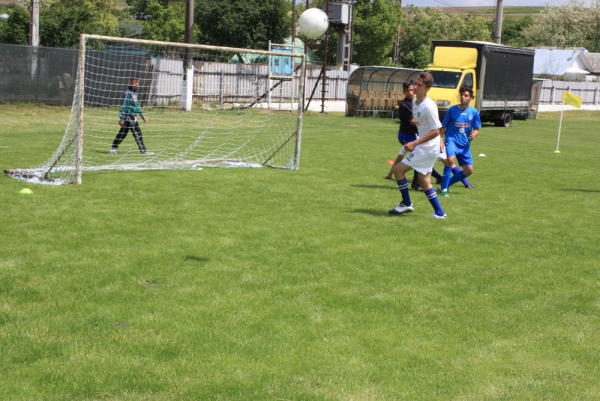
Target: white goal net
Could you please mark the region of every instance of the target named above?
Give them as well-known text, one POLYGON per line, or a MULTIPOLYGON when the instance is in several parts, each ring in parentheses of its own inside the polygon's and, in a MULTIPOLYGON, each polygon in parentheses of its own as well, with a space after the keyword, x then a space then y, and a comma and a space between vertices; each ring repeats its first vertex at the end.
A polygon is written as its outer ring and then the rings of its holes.
POLYGON ((282 53, 254 50, 140 40, 92 35, 82 35, 78 76, 70 119, 59 147, 48 161, 38 168, 9 170, 4 173, 26 180, 56 183, 81 183, 82 172, 110 169, 200 169, 208 166, 229 167, 268 167, 298 169, 299 160, 303 103, 301 95, 304 78, 304 55, 288 56, 282 64, 282 53), (283 64, 290 65, 288 73, 278 75, 272 73, 283 64))

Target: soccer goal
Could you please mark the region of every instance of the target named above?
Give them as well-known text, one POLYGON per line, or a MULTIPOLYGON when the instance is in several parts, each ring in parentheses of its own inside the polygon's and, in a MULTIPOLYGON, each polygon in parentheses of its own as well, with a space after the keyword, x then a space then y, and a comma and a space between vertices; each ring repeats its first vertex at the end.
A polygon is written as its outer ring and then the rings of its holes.
POLYGON ((6 170, 6 174, 28 181, 81 184, 82 172, 111 169, 133 170, 156 169, 199 169, 210 166, 221 167, 270 167, 296 170, 299 165, 303 105, 304 55, 292 53, 284 56, 279 52, 131 39, 93 35, 81 35, 79 67, 71 113, 62 141, 50 159, 39 168, 6 170), (292 66, 279 74, 282 57, 288 57, 283 64, 292 66))

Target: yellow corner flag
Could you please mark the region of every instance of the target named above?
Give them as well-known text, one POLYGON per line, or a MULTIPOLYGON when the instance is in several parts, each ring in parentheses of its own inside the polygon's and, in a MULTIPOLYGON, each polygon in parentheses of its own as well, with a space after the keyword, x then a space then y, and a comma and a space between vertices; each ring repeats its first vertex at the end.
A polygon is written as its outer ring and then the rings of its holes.
POLYGON ((577 108, 581 108, 582 104, 582 98, 569 92, 565 90, 563 92, 563 103, 567 105, 570 105, 577 108))

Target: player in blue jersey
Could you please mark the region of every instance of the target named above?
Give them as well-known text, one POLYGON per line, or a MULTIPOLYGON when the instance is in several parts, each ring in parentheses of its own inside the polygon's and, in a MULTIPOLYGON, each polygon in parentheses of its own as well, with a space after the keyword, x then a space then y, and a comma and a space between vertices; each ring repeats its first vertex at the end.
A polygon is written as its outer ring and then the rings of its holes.
POLYGON ((447 158, 444 162, 445 165, 443 178, 441 186, 442 196, 448 196, 448 188, 455 183, 464 179, 473 173, 473 162, 470 148, 470 144, 473 139, 478 136, 481 125, 480 115, 476 109, 469 104, 473 97, 473 92, 471 88, 463 87, 460 90, 460 103, 449 108, 443 119, 441 134, 444 139, 445 147, 447 158), (459 172, 451 177, 452 169, 456 160, 463 169, 459 172))

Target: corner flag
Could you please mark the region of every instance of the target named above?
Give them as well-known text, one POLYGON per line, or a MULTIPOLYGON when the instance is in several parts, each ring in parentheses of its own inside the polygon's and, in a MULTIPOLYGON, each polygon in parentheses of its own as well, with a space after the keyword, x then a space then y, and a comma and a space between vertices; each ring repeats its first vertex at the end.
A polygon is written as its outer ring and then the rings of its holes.
POLYGON ((560 153, 559 148, 560 137, 562 122, 563 113, 564 105, 566 104, 577 108, 581 108, 582 104, 582 98, 569 92, 566 90, 564 90, 563 93, 561 112, 559 124, 557 144, 557 147, 554 153, 560 153))
POLYGON ((569 92, 565 90, 563 92, 563 104, 571 105, 572 106, 577 108, 581 108, 582 104, 582 98, 569 92))

